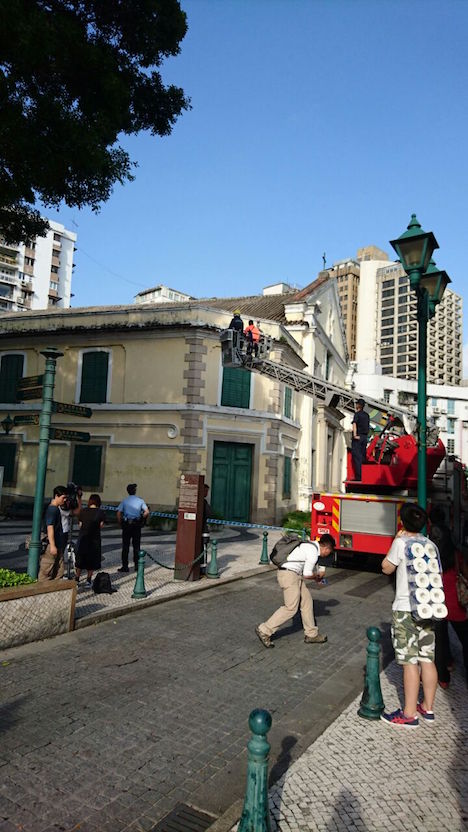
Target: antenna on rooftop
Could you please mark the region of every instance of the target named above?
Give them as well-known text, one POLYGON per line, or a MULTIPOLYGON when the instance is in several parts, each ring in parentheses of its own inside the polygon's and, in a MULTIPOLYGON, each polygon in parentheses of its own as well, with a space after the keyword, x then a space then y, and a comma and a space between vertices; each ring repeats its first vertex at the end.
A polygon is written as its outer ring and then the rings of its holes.
POLYGON ((322 256, 323 262, 323 268, 325 271, 326 267, 326 252, 324 252, 322 256))

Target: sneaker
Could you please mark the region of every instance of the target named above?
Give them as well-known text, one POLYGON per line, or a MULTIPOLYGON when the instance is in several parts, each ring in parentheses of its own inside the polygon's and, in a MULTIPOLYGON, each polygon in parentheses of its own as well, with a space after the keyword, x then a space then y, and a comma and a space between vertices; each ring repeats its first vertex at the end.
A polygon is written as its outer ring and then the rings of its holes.
POLYGON ((387 714, 385 713, 381 715, 381 719, 387 724, 397 727, 408 728, 415 728, 419 726, 419 721, 418 716, 412 717, 406 716, 400 708, 394 712, 387 714))
POLYGON ((125 573, 129 573, 129 569, 128 567, 124 567, 122 566, 117 569, 118 572, 125 573))
POLYGON ((434 723, 435 719, 434 711, 425 710, 420 702, 419 704, 418 702, 417 707, 418 714, 422 717, 425 722, 429 724, 434 723))
POLYGON ((87 579, 86 581, 86 585, 90 587, 91 587, 93 582, 92 579, 87 579))
POLYGON ((305 636, 303 641, 307 644, 318 643, 323 643, 327 642, 327 636, 323 634, 318 633, 317 635, 313 637, 309 636, 305 636))
POLYGON ((272 648, 274 647, 269 636, 264 634, 260 631, 259 626, 255 626, 255 632, 257 636, 265 647, 268 648, 272 648))

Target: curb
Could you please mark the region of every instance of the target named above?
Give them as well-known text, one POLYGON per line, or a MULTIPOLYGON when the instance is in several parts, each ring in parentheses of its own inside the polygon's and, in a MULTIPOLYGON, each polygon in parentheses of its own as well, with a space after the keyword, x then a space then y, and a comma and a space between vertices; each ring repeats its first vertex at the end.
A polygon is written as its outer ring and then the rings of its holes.
POLYGON ((136 605, 132 604, 128 604, 112 609, 103 610, 81 618, 75 619, 74 626, 74 630, 76 630, 125 615, 149 607, 164 603, 196 593, 209 590, 257 575, 277 571, 277 567, 270 564, 265 564, 232 576, 227 577, 216 580, 211 580, 207 579, 199 585, 194 585, 190 588, 171 594, 160 597, 149 598, 137 601, 136 605))

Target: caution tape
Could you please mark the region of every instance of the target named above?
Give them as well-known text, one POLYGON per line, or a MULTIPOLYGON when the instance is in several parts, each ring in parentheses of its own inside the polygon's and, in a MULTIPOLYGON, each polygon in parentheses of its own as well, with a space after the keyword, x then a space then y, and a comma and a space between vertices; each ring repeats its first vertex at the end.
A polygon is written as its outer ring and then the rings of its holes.
MULTIPOLYGON (((223 525, 231 527, 251 528, 285 532, 298 532, 298 530, 281 526, 274 526, 263 524, 248 523, 239 521, 210 518, 207 521, 207 525, 223 525)), ((157 517, 178 520, 178 515, 174 513, 170 513, 153 511, 148 515, 151 517, 157 517)), ((117 512, 117 508, 111 505, 102 505, 100 509, 117 512)))

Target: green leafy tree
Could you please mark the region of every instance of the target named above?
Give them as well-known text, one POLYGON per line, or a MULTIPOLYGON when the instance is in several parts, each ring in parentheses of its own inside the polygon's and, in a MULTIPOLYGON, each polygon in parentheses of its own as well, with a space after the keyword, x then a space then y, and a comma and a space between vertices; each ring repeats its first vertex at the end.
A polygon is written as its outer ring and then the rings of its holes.
POLYGON ((118 142, 119 135, 135 134, 144 130, 159 136, 169 135, 177 118, 190 104, 181 88, 163 83, 159 69, 164 59, 179 53, 181 41, 187 32, 186 16, 177 0, 0 0, 0 231, 10 244, 46 233, 48 225, 34 206, 39 199, 46 207, 56 207, 63 201, 69 206, 98 208, 110 196, 114 184, 132 180, 134 164, 118 142))

